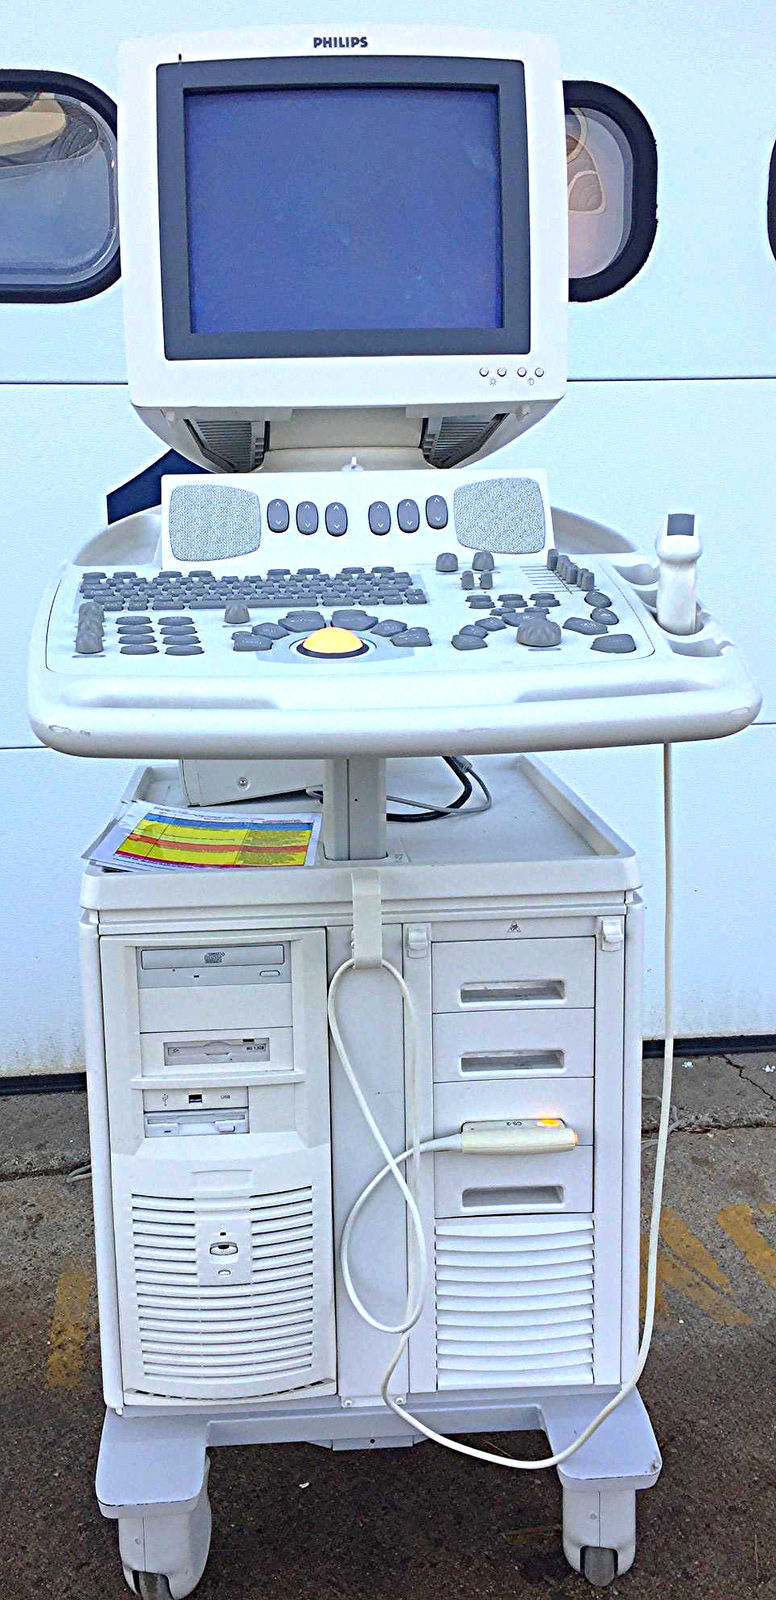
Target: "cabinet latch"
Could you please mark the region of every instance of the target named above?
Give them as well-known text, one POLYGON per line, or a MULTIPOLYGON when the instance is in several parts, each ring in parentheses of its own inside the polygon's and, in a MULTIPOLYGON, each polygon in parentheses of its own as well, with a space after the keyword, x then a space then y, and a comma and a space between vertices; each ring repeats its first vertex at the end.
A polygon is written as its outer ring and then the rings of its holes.
POLYGON ((602 917, 597 920, 597 931, 599 947, 602 951, 610 952, 622 947, 624 940, 624 920, 619 917, 602 917))

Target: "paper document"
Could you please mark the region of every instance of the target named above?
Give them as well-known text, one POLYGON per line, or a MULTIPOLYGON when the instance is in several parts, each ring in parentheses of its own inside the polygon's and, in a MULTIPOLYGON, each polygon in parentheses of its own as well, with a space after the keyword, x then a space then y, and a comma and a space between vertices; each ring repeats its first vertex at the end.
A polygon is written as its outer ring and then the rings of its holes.
POLYGON ((84 856, 95 865, 129 871, 183 871, 195 868, 303 867, 314 864, 321 824, 320 814, 242 813, 165 807, 133 802, 112 822, 84 856))

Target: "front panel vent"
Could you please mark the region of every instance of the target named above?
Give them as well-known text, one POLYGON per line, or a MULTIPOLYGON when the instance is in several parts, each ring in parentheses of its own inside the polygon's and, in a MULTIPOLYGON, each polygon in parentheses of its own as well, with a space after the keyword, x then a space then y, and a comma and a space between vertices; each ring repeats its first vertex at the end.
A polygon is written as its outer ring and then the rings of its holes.
POLYGON ((133 1195, 131 1207, 132 1255, 136 1317, 126 1353, 133 1387, 145 1392, 175 1397, 272 1393, 319 1381, 318 1326, 320 1318, 317 1251, 318 1220, 311 1186, 236 1201, 133 1195), (223 1233, 243 1237, 251 1259, 241 1268, 244 1281, 219 1283, 217 1272, 203 1282, 202 1235, 223 1233))
POLYGON ((439 1389, 491 1388, 593 1382, 593 1222, 591 1216, 483 1217, 440 1220, 435 1224, 437 1385, 439 1389))

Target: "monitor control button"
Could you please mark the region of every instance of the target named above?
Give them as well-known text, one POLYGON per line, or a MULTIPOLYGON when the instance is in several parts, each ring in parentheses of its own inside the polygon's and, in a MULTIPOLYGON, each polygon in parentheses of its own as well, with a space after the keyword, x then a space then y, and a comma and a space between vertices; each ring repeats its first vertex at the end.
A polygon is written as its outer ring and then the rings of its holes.
POLYGON ((296 525, 301 534, 310 535, 317 531, 319 523, 319 517, 316 505, 309 501, 302 501, 297 505, 296 514, 296 525))
POLYGON ((267 523, 271 532, 285 532, 289 526, 289 506, 283 499, 273 498, 268 504, 266 510, 267 523))
POLYGON ((429 527, 436 529, 442 529, 447 526, 449 516, 447 503, 442 495, 435 494, 428 497, 425 506, 426 519, 429 527))
POLYGON ((489 377, 489 368, 485 367, 480 367, 479 372, 480 376, 485 377, 489 377))
POLYGON ((348 525, 348 519, 346 507, 341 502, 334 502, 327 505, 325 512, 325 523, 328 533, 333 536, 340 536, 346 533, 348 525))
POLYGON ((497 370, 497 375, 500 377, 505 377, 507 373, 507 369, 504 367, 499 367, 497 370))
POLYGON ((539 378, 543 377, 545 369, 541 367, 537 367, 535 370, 535 377, 539 378))
POLYGON ((522 378, 527 376, 527 370, 523 365, 517 369, 518 376, 522 378))
POLYGON ((419 529, 420 515, 417 503, 412 498, 404 498, 397 505, 397 523, 402 532, 412 533, 419 529))

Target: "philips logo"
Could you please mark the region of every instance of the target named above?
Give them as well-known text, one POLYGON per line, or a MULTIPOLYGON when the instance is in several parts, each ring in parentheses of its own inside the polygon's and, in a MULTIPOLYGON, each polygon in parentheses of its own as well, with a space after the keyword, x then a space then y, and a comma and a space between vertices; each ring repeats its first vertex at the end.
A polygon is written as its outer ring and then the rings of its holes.
POLYGON ((368 47, 368 40, 366 36, 314 36, 313 43, 313 49, 363 49, 368 47))
POLYGON ((221 950, 205 951, 204 960, 204 965, 219 965, 223 963, 225 951, 221 950))

